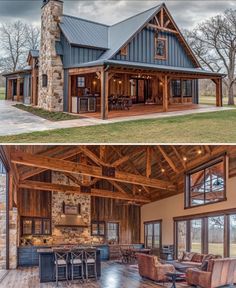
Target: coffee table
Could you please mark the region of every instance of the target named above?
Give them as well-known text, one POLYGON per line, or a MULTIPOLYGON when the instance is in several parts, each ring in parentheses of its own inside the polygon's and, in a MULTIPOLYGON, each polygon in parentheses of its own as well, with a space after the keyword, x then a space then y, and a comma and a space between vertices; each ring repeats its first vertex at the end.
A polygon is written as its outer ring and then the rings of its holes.
POLYGON ((166 276, 171 279, 172 283, 172 287, 170 288, 176 288, 176 280, 180 280, 185 279, 185 273, 183 273, 178 271, 174 271, 176 272, 168 272, 167 271, 166 276))

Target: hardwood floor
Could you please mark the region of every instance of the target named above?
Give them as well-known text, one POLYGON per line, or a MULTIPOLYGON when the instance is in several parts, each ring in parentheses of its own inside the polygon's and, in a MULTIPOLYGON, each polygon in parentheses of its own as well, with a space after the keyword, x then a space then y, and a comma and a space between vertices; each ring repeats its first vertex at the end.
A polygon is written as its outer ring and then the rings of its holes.
MULTIPOLYGON (((91 280, 87 283, 81 284, 81 281, 74 281, 74 283, 59 282, 58 287, 68 287, 75 288, 73 287, 90 288, 142 288, 163 287, 162 283, 160 284, 144 279, 139 276, 138 270, 136 265, 125 265, 113 262, 102 263, 102 276, 99 281, 91 280)), ((0 284, 0 288, 49 288, 56 287, 56 283, 52 283, 40 284, 38 275, 39 273, 38 268, 25 268, 23 269, 11 270, 3 280, 0 284)), ((183 283, 178 283, 177 288, 181 287, 188 286, 183 283)), ((165 283, 164 287, 170 288, 172 283, 165 283)))

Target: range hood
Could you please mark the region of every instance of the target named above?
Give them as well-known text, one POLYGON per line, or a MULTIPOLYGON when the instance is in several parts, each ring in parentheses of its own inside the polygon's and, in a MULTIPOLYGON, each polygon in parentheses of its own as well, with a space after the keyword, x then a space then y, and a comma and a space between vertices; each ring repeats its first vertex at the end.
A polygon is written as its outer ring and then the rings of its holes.
POLYGON ((73 215, 63 215, 65 216, 61 218, 60 222, 56 225, 54 226, 61 227, 88 227, 88 226, 83 220, 81 216, 73 215))

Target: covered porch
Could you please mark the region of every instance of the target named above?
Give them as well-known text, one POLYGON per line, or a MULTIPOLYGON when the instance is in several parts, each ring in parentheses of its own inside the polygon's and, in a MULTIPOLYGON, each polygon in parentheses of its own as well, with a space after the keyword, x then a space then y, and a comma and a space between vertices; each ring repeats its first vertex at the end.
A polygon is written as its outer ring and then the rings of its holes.
POLYGON ((23 71, 18 71, 10 73, 4 75, 6 78, 6 92, 5 99, 8 100, 14 101, 21 102, 25 104, 30 104, 31 102, 31 70, 21 70, 23 71))
POLYGON ((127 63, 121 65, 116 63, 118 61, 110 61, 106 65, 100 66, 73 68, 68 69, 68 81, 69 85, 68 98, 68 111, 71 113, 84 113, 84 116, 106 119, 116 117, 120 117, 150 114, 163 112, 182 111, 196 109, 200 107, 199 102, 198 79, 210 79, 215 83, 216 91, 216 106, 222 107, 222 74, 214 73, 198 69, 192 69, 160 66, 158 67, 141 67, 137 64, 127 65, 127 63))

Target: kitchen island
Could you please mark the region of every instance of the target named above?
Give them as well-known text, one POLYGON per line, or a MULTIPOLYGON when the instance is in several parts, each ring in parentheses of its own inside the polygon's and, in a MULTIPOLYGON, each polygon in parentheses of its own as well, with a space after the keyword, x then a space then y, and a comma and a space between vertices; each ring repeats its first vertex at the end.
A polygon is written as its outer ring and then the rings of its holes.
MULTIPOLYGON (((37 251, 39 255, 39 273, 40 283, 53 282, 56 280, 55 275, 54 253, 53 248, 41 248, 37 250, 37 251)), ((101 275, 101 264, 100 251, 98 248, 96 251, 96 260, 97 276, 100 277, 101 275)), ((93 274, 89 269, 89 276, 93 274)), ((70 280, 70 276, 69 274, 69 278, 70 280)))

